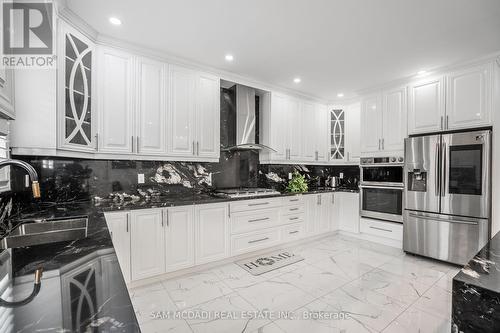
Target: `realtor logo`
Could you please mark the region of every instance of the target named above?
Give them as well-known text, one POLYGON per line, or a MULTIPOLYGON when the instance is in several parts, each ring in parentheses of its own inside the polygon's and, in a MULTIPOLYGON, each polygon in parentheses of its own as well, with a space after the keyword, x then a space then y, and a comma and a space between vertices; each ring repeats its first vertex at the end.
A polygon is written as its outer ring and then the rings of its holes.
POLYGON ((3 23, 3 42, 2 48, 3 52, 2 65, 15 68, 24 67, 52 67, 55 58, 54 53, 54 46, 53 3, 49 1, 36 2, 14 1, 2 3, 3 15, 2 19, 3 23))

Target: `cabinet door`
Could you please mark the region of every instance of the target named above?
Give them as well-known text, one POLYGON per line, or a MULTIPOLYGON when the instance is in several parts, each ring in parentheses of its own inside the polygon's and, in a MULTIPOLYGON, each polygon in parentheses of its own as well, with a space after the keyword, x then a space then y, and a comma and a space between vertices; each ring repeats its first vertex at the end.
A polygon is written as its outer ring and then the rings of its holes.
POLYGON ((170 208, 164 211, 166 215, 166 236, 165 241, 166 269, 167 272, 189 267, 194 265, 194 210, 193 206, 182 206, 180 207, 170 208))
POLYGON ((416 134, 434 132, 439 131, 444 129, 445 102, 444 97, 444 81, 442 77, 438 77, 436 78, 428 79, 411 84, 408 89, 408 134, 416 134))
POLYGON ((339 212, 341 205, 339 205, 337 193, 332 192, 325 195, 328 202, 327 203, 329 206, 329 217, 330 229, 331 231, 335 231, 339 229, 340 217, 339 219, 340 215, 339 212))
POLYGON ((330 194, 326 193, 325 194, 321 194, 319 200, 319 212, 318 210, 319 216, 318 215, 319 224, 318 231, 321 232, 326 232, 330 231, 331 226, 331 222, 330 218, 331 218, 332 207, 330 194))
POLYGON ((131 278, 130 256, 131 252, 130 223, 130 214, 125 212, 105 213, 105 219, 108 226, 113 244, 121 269, 123 275, 126 282, 130 282, 131 278))
POLYGON ((197 123, 196 130, 196 155, 203 158, 219 158, 220 150, 220 78, 206 74, 199 74, 197 84, 197 98, 196 119, 197 123))
POLYGON ((340 230, 349 232, 354 233, 359 233, 359 194, 355 193, 350 193, 336 192, 336 204, 339 208, 339 217, 338 215, 339 228, 340 230))
POLYGON ((58 114, 58 144, 59 148, 68 149, 78 151, 94 151, 97 147, 95 141, 94 106, 95 98, 92 90, 93 84, 93 75, 95 71, 93 67, 95 62, 94 55, 95 45, 87 38, 65 24, 61 22, 59 36, 60 40, 59 59, 59 65, 61 70, 58 73, 58 97, 59 101, 58 114))
POLYGON ((271 118, 270 133, 271 141, 270 139, 271 146, 276 152, 271 153, 272 160, 283 161, 287 159, 288 153, 288 147, 287 136, 288 130, 287 101, 287 96, 272 93, 271 100, 271 118))
POLYGON ((164 233, 165 233, 162 213, 162 209, 145 209, 131 212, 131 223, 130 227, 131 235, 131 276, 132 280, 142 279, 161 274, 165 272, 164 243, 164 233))
POLYGON ((346 148, 347 152, 346 161, 350 162, 359 163, 361 152, 361 135, 360 131, 361 121, 361 107, 360 103, 350 104, 346 109, 346 148))
POLYGON ((328 147, 327 145, 329 137, 328 128, 328 109, 326 105, 317 104, 315 108, 314 115, 314 121, 315 123, 314 132, 305 135, 309 136, 313 136, 315 140, 315 149, 317 152, 317 162, 328 162, 328 147))
POLYGON ((316 234, 319 229, 319 221, 318 219, 320 215, 319 212, 319 200, 320 194, 305 195, 306 215, 306 230, 308 234, 316 234))
POLYGON ((300 105, 299 100, 293 98, 289 98, 287 105, 287 113, 289 118, 288 127, 288 154, 289 160, 298 161, 301 159, 302 149, 302 121, 300 105))
POLYGON ((406 87, 386 91, 383 94, 383 113, 382 117, 383 121, 382 130, 383 128, 382 141, 382 145, 381 143, 382 150, 389 151, 404 151, 404 142, 407 132, 407 126, 406 87))
POLYGON ((196 78, 196 73, 188 69, 177 66, 171 66, 171 72, 170 76, 171 82, 171 103, 169 113, 169 155, 187 157, 194 157, 195 153, 195 116, 196 102, 195 98, 196 78))
POLYGON ((166 106, 167 98, 167 75, 168 65, 152 60, 144 58, 139 58, 137 66, 137 124, 136 131, 137 135, 136 142, 137 146, 135 151, 139 154, 152 155, 164 155, 167 153, 166 138, 166 122, 167 110, 166 106))
POLYGON ((365 99, 362 104, 361 119, 361 130, 362 134, 361 139, 361 153, 377 152, 381 149, 382 123, 382 107, 380 98, 378 95, 365 99))
POLYGON ((309 102, 301 102, 301 112, 302 116, 303 136, 302 156, 301 160, 307 162, 313 162, 317 161, 317 136, 320 136, 316 129, 316 112, 314 104, 309 102))
POLYGON ((98 68, 98 72, 100 76, 98 96, 99 104, 99 143, 98 148, 100 152, 113 153, 133 153, 135 143, 133 135, 133 116, 134 112, 133 107, 133 55, 107 48, 102 48, 100 54, 98 68))
POLYGON ((195 242, 196 246, 195 253, 195 260, 196 264, 201 264, 225 258, 230 255, 229 238, 228 206, 225 202, 221 204, 211 204, 195 206, 195 242))
POLYGON ((447 78, 446 129, 457 129, 478 127, 491 125, 491 100, 493 63, 474 67, 451 73, 447 78))
POLYGON ((330 151, 329 158, 330 162, 344 162, 346 159, 346 133, 345 135, 346 127, 346 119, 345 112, 344 108, 337 107, 333 107, 329 112, 330 118, 330 151))

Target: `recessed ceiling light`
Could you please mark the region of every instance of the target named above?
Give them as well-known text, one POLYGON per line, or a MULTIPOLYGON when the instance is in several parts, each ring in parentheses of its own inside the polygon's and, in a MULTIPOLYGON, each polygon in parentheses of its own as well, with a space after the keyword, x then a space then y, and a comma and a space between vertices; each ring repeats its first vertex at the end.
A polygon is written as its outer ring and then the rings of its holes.
POLYGON ((417 76, 422 77, 427 75, 429 73, 425 70, 421 70, 417 72, 417 76))
POLYGON ((120 25, 122 24, 121 20, 115 17, 110 17, 109 20, 110 23, 114 25, 120 25))
POLYGON ((344 94, 343 93, 339 93, 338 92, 337 97, 340 98, 344 97, 344 94))
POLYGON ((233 55, 229 54, 225 55, 225 60, 229 62, 233 61, 234 59, 233 55))
POLYGON ((298 77, 297 77, 293 79, 293 82, 297 84, 301 82, 301 79, 298 77))

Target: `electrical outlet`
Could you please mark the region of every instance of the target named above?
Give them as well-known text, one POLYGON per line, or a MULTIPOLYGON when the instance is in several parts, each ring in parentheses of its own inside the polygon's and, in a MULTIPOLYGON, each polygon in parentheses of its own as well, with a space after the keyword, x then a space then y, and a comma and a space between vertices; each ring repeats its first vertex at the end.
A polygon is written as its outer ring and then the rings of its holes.
POLYGON ((143 184, 145 181, 145 179, 144 174, 138 174, 138 182, 139 184, 143 184))
POLYGON ((288 173, 288 179, 291 180, 292 178, 292 173, 288 173))
POLYGON ((342 172, 340 172, 339 177, 341 179, 345 178, 344 177, 344 173, 342 172))

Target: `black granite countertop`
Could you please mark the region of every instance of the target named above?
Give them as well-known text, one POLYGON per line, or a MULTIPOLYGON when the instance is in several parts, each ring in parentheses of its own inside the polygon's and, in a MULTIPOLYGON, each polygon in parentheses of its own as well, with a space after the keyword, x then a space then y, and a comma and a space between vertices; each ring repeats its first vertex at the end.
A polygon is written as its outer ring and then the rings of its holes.
POLYGON ((45 219, 81 215, 88 215, 88 238, 73 241, 6 250, 0 251, 0 280, 4 280, 0 286, 0 293, 3 299, 9 301, 24 299, 33 290, 34 271, 40 267, 44 268, 40 291, 30 303, 19 307, 9 308, 0 306, 0 312, 8 312, 12 328, 11 332, 28 331, 72 332, 77 331, 138 332, 140 331, 124 279, 115 254, 103 213, 90 202, 46 204, 34 205, 27 211, 17 216, 17 220, 6 221, 13 227, 19 219, 41 218, 45 219))
POLYGON ((135 209, 156 208, 190 205, 247 200, 259 198, 267 198, 300 195, 316 194, 325 193, 338 192, 359 193, 359 188, 313 188, 307 192, 301 193, 291 193, 287 192, 251 198, 247 197, 235 198, 222 197, 212 193, 197 192, 187 193, 179 193, 167 194, 156 196, 146 196, 114 193, 112 198, 95 198, 95 206, 102 211, 131 210, 135 209))

